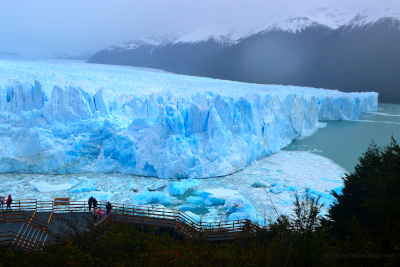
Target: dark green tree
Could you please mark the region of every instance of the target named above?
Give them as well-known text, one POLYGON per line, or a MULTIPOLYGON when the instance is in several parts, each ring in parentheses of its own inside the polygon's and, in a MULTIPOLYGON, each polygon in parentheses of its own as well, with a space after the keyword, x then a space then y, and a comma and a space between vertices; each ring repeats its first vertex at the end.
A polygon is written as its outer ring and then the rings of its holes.
POLYGON ((362 155, 353 173, 349 174, 344 177, 344 187, 341 194, 331 192, 336 199, 336 203, 330 208, 329 213, 333 233, 342 238, 352 239, 361 237, 365 239, 366 243, 372 243, 377 248, 388 250, 397 249, 400 244, 400 146, 393 137, 390 144, 384 148, 380 148, 374 144, 369 147, 366 153, 362 155))

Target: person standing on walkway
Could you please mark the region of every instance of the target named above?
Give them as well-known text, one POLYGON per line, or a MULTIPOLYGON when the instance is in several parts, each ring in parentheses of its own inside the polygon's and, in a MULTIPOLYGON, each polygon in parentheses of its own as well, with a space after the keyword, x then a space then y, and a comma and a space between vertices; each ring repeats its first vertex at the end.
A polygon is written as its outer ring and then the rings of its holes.
POLYGON ((7 200, 6 201, 7 209, 11 209, 11 205, 13 200, 12 199, 11 194, 9 194, 7 200))
POLYGON ((93 208, 96 209, 98 205, 98 200, 97 202, 96 198, 93 198, 93 208))
POLYGON ((1 209, 3 209, 5 201, 5 197, 4 196, 0 196, 0 205, 1 209))
POLYGON ((107 202, 106 207, 106 215, 109 215, 111 212, 112 208, 112 204, 109 202, 107 202))
POLYGON ((92 195, 88 200, 89 211, 91 211, 91 210, 93 206, 94 199, 92 195))

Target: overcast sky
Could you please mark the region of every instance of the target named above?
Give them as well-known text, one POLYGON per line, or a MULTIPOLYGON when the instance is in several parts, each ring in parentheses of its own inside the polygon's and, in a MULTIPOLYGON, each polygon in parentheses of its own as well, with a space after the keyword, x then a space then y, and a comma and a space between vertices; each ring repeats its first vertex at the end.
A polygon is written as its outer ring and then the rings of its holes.
POLYGON ((244 26, 260 25, 270 16, 283 15, 300 15, 305 11, 319 7, 330 7, 352 9, 368 8, 382 5, 387 7, 400 6, 400 0, 255 0, 0 0, 0 52, 14 52, 33 55, 47 55, 65 53, 91 52, 105 47, 112 44, 147 36, 191 31, 203 27, 212 27, 218 25, 230 24, 244 26))

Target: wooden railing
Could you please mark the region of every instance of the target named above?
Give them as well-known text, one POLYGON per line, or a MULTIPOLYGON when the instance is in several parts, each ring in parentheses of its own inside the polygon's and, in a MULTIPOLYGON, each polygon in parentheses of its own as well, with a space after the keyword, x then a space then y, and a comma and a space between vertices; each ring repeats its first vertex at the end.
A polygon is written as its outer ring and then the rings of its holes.
MULTIPOLYGON (((231 234, 231 235, 239 233, 256 231, 263 228, 246 220, 221 221, 215 222, 199 222, 187 214, 178 210, 159 207, 140 205, 129 205, 116 203, 112 203, 112 217, 116 218, 119 217, 127 219, 132 219, 135 223, 146 222, 150 224, 157 222, 158 225, 172 226, 187 234, 195 233, 215 236, 219 234, 224 235, 231 234)), ((12 203, 12 210, 11 214, 16 211, 20 213, 25 212, 45 212, 49 213, 48 224, 52 221, 54 214, 61 213, 79 213, 88 212, 88 203, 85 201, 67 201, 63 202, 47 201, 38 201, 34 199, 24 199, 22 200, 17 200, 12 203)), ((39 223, 32 220, 32 226, 44 229, 48 226, 39 223)), ((106 202, 99 202, 99 207, 105 209, 106 202)), ((0 212, 0 221, 2 216, 0 212)))
POLYGON ((121 205, 113 204, 113 214, 125 216, 140 216, 155 219, 160 219, 164 220, 171 221, 170 223, 179 223, 184 224, 192 228, 198 232, 243 232, 247 225, 254 225, 248 220, 219 221, 217 222, 200 222, 196 220, 187 214, 178 210, 169 209, 163 208, 157 208, 148 206, 126 205, 121 205))

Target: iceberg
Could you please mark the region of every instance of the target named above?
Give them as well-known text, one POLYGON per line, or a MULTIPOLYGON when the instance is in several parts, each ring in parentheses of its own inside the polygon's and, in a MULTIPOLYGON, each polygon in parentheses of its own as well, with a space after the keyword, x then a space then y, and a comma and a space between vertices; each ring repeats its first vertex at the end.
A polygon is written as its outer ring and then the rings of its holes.
POLYGON ((278 152, 294 140, 311 134, 317 130, 323 121, 336 120, 358 120, 363 113, 377 111, 378 93, 345 93, 335 90, 276 85, 261 85, 179 75, 163 72, 153 72, 129 67, 96 65, 72 61, 14 61, 0 60, 0 163, 0 173, 27 173, 62 174, 85 173, 117 173, 164 178, 202 178, 224 176, 242 169, 257 160, 278 152))
POLYGON ((69 190, 70 193, 83 193, 88 192, 99 191, 94 183, 89 181, 90 180, 84 180, 69 190))
POLYGON ((229 198, 228 198, 224 206, 225 211, 226 211, 228 221, 229 220, 238 220, 247 219, 253 221, 258 221, 256 209, 254 207, 248 200, 241 196, 233 196, 229 198))
POLYGON ((43 181, 31 181, 30 183, 38 192, 45 193, 57 191, 62 191, 67 190, 73 187, 77 184, 77 181, 72 181, 68 183, 58 184, 53 184, 43 181))
POLYGON ((184 195, 192 190, 200 184, 199 181, 190 179, 185 180, 175 182, 171 182, 168 187, 168 190, 171 195, 176 197, 180 197, 184 195))
POLYGON ((132 198, 132 202, 139 205, 152 204, 160 204, 164 206, 169 206, 173 204, 175 202, 173 198, 167 194, 162 192, 144 192, 136 195, 132 198))
POLYGON ((193 192, 193 196, 189 196, 185 201, 186 202, 199 207, 205 206, 203 207, 216 206, 220 206, 225 204, 225 199, 216 197, 211 193, 203 191, 195 191, 197 192, 193 192))

